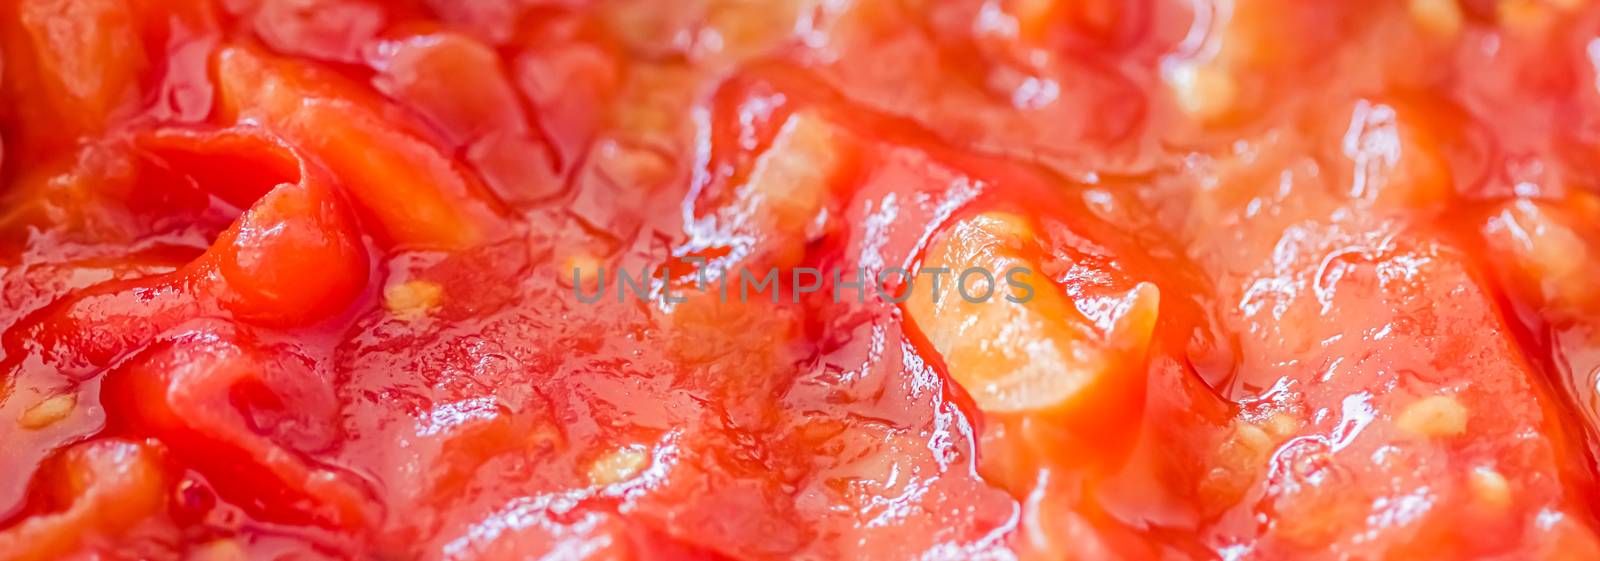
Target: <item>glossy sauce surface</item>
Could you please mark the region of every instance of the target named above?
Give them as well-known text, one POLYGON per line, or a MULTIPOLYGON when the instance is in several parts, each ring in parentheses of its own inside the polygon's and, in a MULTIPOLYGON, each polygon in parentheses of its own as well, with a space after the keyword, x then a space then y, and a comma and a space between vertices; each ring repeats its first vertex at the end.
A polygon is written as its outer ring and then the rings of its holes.
POLYGON ((0 0, 0 448, 0 559, 874 559, 1361 560, 1597 558, 1595 460, 1600 428, 1600 186, 1591 170, 1600 145, 1600 7, 1582 0, 685 0, 0 0), (1029 269, 1030 302, 969 303, 918 280, 892 280, 883 294, 826 275, 940 269, 1029 269), (740 270, 783 279, 739 298, 740 270), (824 271, 811 293, 789 283, 800 270, 824 271), (621 272, 644 279, 644 299, 618 288, 621 272), (723 275, 704 285, 692 276, 698 262, 723 275))

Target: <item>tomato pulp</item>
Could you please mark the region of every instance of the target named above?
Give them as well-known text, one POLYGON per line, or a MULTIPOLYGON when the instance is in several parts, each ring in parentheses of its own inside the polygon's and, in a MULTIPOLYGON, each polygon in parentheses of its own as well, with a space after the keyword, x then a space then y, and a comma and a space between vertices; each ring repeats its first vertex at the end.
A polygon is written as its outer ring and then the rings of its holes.
POLYGON ((1600 449, 1600 296, 1600 189, 1590 165, 1600 151, 1600 6, 1581 0, 1232 0, 693 0, 666 6, 642 0, 0 0, 0 447, 0 559, 876 559, 1355 560, 1599 558, 1595 453, 1600 449))

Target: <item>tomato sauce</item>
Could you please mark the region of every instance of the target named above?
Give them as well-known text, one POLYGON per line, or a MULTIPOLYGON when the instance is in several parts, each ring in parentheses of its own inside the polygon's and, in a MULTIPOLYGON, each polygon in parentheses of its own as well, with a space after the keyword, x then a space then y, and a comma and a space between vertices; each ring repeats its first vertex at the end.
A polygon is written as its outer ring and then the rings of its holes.
POLYGON ((1581 0, 691 0, 668 5, 640 0, 0 0, 0 508, 0 560, 637 559, 1579 560, 1600 558, 1595 457, 1600 447, 1600 186, 1591 170, 1600 140, 1600 6, 1581 0), (974 270, 990 297, 969 299, 974 270))

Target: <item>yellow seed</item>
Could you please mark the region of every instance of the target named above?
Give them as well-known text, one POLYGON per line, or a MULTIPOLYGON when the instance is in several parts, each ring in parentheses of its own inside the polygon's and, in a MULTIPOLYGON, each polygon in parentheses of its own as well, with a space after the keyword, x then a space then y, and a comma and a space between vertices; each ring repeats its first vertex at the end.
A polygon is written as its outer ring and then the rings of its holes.
POLYGON ((563 260, 563 264, 558 274, 558 279, 563 285, 572 286, 574 279, 582 286, 591 286, 596 282, 603 266, 599 258, 591 253, 581 251, 570 254, 563 260))
POLYGON ((1484 232, 1491 249, 1516 266, 1509 270, 1519 273, 1526 285, 1537 289, 1545 304, 1566 307, 1582 307, 1594 302, 1595 293, 1591 288, 1596 269, 1591 258, 1590 239, 1572 227, 1572 215, 1531 200, 1520 199, 1504 204, 1500 211, 1488 219, 1484 232))
POLYGON ((644 189, 655 186, 671 178, 674 169, 672 161, 658 152, 646 147, 631 145, 612 140, 600 141, 594 157, 598 159, 596 164, 605 176, 623 187, 631 189, 644 189))
POLYGON ((790 266, 801 257, 812 226, 826 207, 832 183, 842 167, 846 156, 839 147, 841 131, 824 118, 810 113, 802 112, 790 117, 778 132, 770 147, 757 158, 746 186, 741 190, 735 203, 726 209, 735 221, 754 226, 771 240, 774 265, 790 266))
POLYGON ((1212 467, 1200 481, 1198 490, 1208 509, 1220 509, 1236 503, 1251 485, 1262 473, 1279 441, 1269 434, 1270 424, 1265 430, 1262 426, 1243 420, 1234 420, 1231 429, 1217 447, 1210 461, 1212 467))
POLYGON ((1438 37, 1445 38, 1452 38, 1458 35, 1462 29, 1464 18, 1458 0, 1410 0, 1408 4, 1410 15, 1417 24, 1426 31, 1438 37))
POLYGON ((1511 492, 1509 484, 1503 475, 1492 467, 1480 466, 1472 470, 1468 475, 1468 486, 1473 495, 1481 504, 1502 510, 1511 504, 1511 492))
POLYGON ((204 544, 191 551, 187 557, 188 561, 245 561, 250 558, 243 548, 236 540, 228 539, 219 539, 204 544))
POLYGON ((74 410, 76 403, 76 394, 59 394, 44 400, 26 410, 19 419, 19 423, 24 429, 35 430, 45 428, 58 422, 67 417, 74 410))
POLYGON ((1266 432, 1272 436, 1275 440, 1281 441, 1294 435, 1299 430, 1301 422, 1297 418, 1290 414, 1282 412, 1278 412, 1269 417, 1266 422, 1265 427, 1266 432))
POLYGON ((1465 432, 1469 414, 1466 408, 1456 398, 1449 396, 1430 396, 1411 403, 1396 419, 1397 426, 1402 430, 1413 435, 1425 437, 1444 437, 1460 435, 1465 432))
POLYGON ((629 446, 612 451, 602 456, 593 463, 588 471, 589 480, 595 485, 610 485, 633 478, 647 466, 650 459, 644 448, 640 446, 629 446))
POLYGON ((1528 33, 1539 32, 1554 22, 1556 13, 1550 7, 1540 0, 1500 0, 1496 5, 1496 13, 1498 20, 1506 29, 1516 32, 1528 33))
POLYGON ((1237 451, 1249 458, 1262 457, 1274 447, 1273 437, 1254 423, 1239 421, 1235 423, 1235 432, 1233 438, 1233 443, 1237 451))
POLYGON ((396 317, 408 320, 417 319, 427 315, 437 309, 443 296, 443 289, 440 284, 428 281, 415 280, 387 286, 384 291, 385 306, 396 317))
POLYGON ((1232 109, 1238 96, 1238 87, 1235 79, 1225 70, 1214 64, 1185 63, 1177 66, 1168 78, 1168 84, 1180 109, 1199 121, 1211 121, 1224 116, 1232 109))

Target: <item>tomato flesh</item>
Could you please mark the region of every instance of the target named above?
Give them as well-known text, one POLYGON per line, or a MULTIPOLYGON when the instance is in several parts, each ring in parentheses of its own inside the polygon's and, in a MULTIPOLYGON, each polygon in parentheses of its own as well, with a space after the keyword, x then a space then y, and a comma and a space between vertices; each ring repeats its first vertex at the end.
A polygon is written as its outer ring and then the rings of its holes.
POLYGON ((1597 558, 1600 353, 1600 196, 1590 163, 1600 149, 1594 37, 1600 6, 1570 1, 981 0, 861 2, 691 0, 666 8, 647 1, 0 0, 0 448, 0 559, 812 559, 1361 560, 1597 558))

